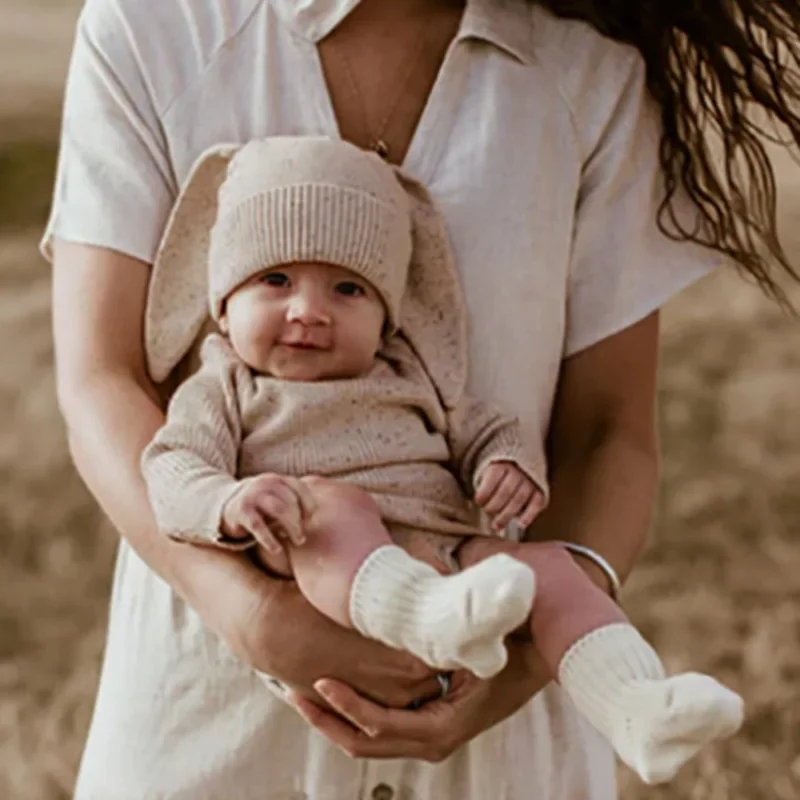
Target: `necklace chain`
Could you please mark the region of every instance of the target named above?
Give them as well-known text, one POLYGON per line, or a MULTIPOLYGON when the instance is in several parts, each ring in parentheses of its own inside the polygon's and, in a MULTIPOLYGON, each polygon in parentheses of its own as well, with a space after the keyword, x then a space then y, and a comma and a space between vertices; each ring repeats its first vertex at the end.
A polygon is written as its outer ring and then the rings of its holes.
POLYGON ((372 150, 385 160, 389 160, 390 149, 385 139, 386 131, 396 112, 401 100, 406 96, 408 86, 417 66, 417 60, 422 53, 426 41, 421 34, 399 87, 390 106, 382 118, 376 130, 370 126, 365 101, 354 74, 350 60, 344 52, 334 51, 341 62, 352 93, 359 105, 364 131, 368 137, 368 149, 372 150))

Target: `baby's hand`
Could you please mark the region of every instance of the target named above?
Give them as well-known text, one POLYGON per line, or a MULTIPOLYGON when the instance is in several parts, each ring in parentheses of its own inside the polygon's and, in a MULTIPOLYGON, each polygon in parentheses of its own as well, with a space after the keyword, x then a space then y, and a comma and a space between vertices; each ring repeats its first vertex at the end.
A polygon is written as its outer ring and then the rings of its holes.
POLYGON ((235 539, 242 539, 251 535, 271 553, 280 553, 283 549, 279 539, 287 539, 296 546, 303 545, 306 539, 303 527, 303 518, 313 510, 313 499, 308 489, 296 478, 267 473, 242 480, 239 488, 226 503, 222 511, 221 529, 224 534, 235 539))
POLYGON ((523 529, 530 525, 543 508, 544 498, 536 484, 532 481, 513 462, 493 462, 486 469, 481 477, 475 496, 475 502, 482 507, 492 520, 492 529, 499 532, 504 530, 515 517, 523 529))

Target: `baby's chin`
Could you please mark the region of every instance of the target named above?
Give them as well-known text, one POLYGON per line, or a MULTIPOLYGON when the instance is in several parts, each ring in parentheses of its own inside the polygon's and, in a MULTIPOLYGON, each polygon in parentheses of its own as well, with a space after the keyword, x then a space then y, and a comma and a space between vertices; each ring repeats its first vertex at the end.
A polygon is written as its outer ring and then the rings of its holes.
POLYGON ((302 359, 285 361, 281 359, 280 363, 270 363, 264 373, 281 380, 299 382, 314 382, 355 379, 363 376, 370 367, 358 364, 313 363, 314 360, 308 360, 312 363, 303 363, 302 359))

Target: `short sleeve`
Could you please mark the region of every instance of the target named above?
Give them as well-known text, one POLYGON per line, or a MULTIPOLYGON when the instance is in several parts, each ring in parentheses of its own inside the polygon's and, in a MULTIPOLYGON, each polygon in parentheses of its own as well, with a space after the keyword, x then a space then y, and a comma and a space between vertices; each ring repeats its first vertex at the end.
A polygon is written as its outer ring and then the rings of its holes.
POLYGON ((88 0, 79 19, 66 85, 57 176, 50 216, 41 244, 42 253, 50 259, 52 239, 56 238, 114 249, 151 263, 175 194, 175 183, 154 90, 147 77, 138 45, 115 0, 88 0))
MULTIPOLYGON (((622 90, 584 166, 577 207, 567 300, 567 315, 564 354, 568 356, 618 332, 649 315, 672 296, 723 262, 723 255, 691 242, 679 242, 664 235, 657 226, 658 209, 663 199, 663 181, 659 163, 660 125, 658 111, 644 85, 644 66, 639 58, 630 60, 622 79, 622 90)), ((673 202, 683 227, 692 231, 698 213, 686 195, 678 195, 673 202)), ((614 77, 619 80, 621 70, 615 70, 614 77)), ((580 107, 574 113, 580 118, 580 107)))

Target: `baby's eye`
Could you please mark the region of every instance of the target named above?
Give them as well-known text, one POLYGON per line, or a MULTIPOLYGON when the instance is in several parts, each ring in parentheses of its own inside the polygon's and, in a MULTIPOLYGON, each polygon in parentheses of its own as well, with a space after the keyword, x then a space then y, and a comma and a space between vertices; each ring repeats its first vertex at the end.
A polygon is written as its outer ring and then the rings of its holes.
POLYGON ((361 286, 352 281, 343 281, 338 283, 335 288, 336 292, 344 295, 350 297, 362 296, 366 293, 361 286))
POLYGON ((289 278, 285 273, 275 272, 271 272, 262 277, 263 282, 270 286, 282 288, 289 286, 289 278))

